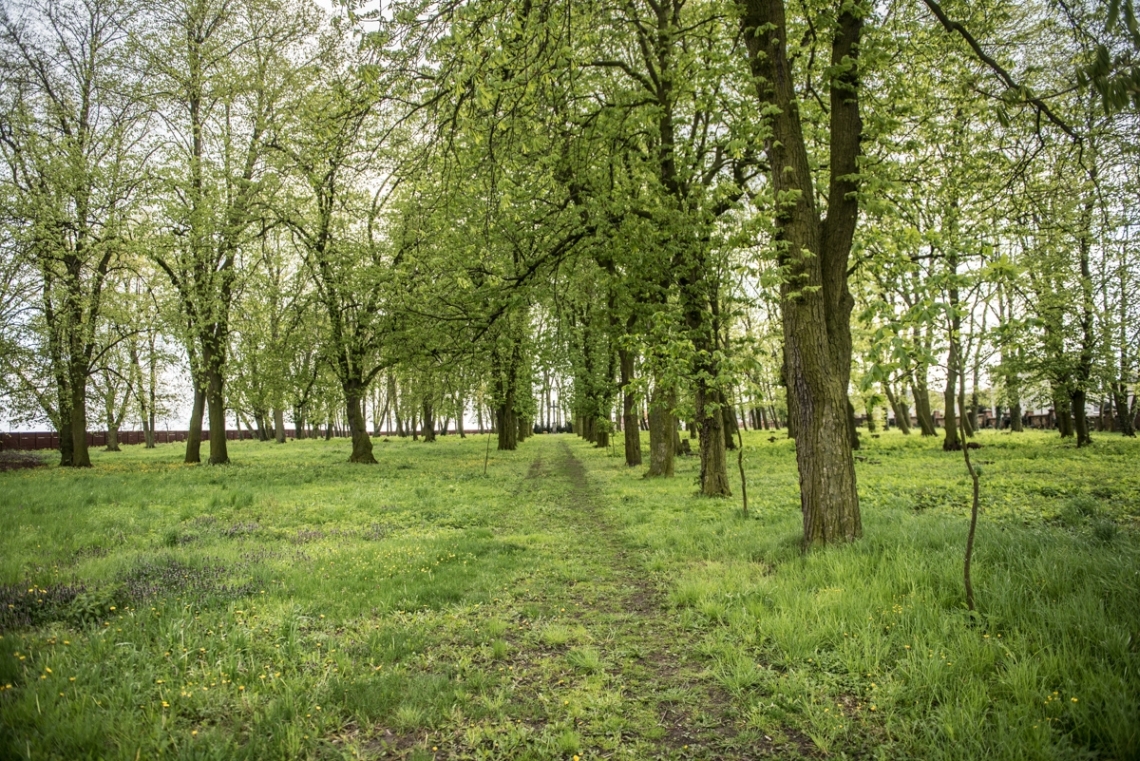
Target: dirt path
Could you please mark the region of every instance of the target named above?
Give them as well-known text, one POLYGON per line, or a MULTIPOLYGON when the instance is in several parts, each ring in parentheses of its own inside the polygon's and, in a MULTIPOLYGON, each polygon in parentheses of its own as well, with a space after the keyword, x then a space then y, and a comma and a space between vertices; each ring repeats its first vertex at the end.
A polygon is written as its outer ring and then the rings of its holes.
POLYGON ((710 670, 713 659, 705 629, 684 623, 691 618, 669 604, 668 594, 648 577, 637 552, 609 517, 603 494, 574 450, 580 445, 566 437, 540 437, 526 444, 532 458, 522 478, 503 484, 513 508, 497 514, 493 529, 498 541, 525 550, 528 561, 491 600, 444 615, 440 624, 454 631, 439 648, 407 666, 432 671, 445 659, 456 673, 457 701, 447 719, 434 727, 401 733, 385 729, 373 758, 556 760, 624 759, 674 761, 800 758, 812 755, 812 744, 796 732, 785 733, 779 744, 750 726, 710 670))
POLYGON ((553 492, 556 506, 547 513, 576 561, 558 604, 567 614, 571 637, 565 644, 550 636, 551 626, 531 640, 532 650, 520 649, 519 704, 531 704, 543 694, 542 674, 564 673, 564 664, 570 663, 573 675, 601 694, 594 705, 585 707, 576 725, 586 747, 596 738, 604 738, 613 757, 676 759, 737 759, 770 757, 777 752, 762 736, 738 731, 739 720, 729 695, 715 683, 696 647, 697 633, 683 629, 675 612, 668 608, 666 595, 644 576, 644 572, 600 507, 602 498, 568 442, 544 448, 549 462, 534 460, 517 496, 526 499, 553 492))

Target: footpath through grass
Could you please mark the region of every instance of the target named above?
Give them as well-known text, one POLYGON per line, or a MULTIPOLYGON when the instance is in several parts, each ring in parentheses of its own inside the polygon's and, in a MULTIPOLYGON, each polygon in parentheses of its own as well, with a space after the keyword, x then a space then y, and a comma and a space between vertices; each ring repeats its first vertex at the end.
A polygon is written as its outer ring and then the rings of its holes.
POLYGON ((1045 434, 981 434, 984 508, 974 563, 980 620, 965 615, 960 574, 970 488, 959 456, 942 454, 935 442, 889 434, 868 441, 858 465, 866 538, 853 546, 800 555, 795 465, 790 441, 758 432, 745 437, 752 516, 741 518, 738 502, 694 497, 697 462, 685 458, 674 481, 644 480, 614 456, 569 436, 535 436, 514 453, 492 453, 487 478, 482 475, 485 438, 376 442, 379 467, 349 466, 345 442, 236 443, 232 467, 185 467, 176 446, 98 454, 93 471, 23 470, 0 473, 0 758, 508 758, 512 759, 833 757, 1039 759, 1140 758, 1140 444, 1101 435, 1092 449, 1078 451, 1045 434))

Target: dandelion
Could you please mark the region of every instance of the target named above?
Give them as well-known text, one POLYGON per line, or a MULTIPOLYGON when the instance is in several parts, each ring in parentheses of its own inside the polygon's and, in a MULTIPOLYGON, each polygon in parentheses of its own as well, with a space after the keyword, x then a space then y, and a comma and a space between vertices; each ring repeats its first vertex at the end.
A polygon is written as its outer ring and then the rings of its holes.
POLYGON ((1072 697, 1070 702, 1077 703, 1078 701, 1077 697, 1072 697))

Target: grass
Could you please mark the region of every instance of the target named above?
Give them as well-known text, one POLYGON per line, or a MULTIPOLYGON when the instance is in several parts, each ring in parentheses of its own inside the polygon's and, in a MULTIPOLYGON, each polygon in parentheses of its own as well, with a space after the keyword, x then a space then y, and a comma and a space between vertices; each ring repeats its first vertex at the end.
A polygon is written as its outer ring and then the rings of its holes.
POLYGON ((675 480, 645 480, 612 455, 569 436, 536 436, 514 453, 492 453, 488 476, 482 477, 483 438, 377 442, 378 467, 349 466, 344 442, 234 443, 231 467, 182 467, 177 445, 96 454, 94 470, 77 472, 53 468, 0 473, 0 758, 26 758, 741 758, 759 755, 1041 759, 1140 758, 1140 444, 1102 434, 1091 449, 1077 450, 1050 435, 980 433, 983 507, 974 567, 980 617, 965 612, 960 572, 970 490, 960 456, 942 454, 936 442, 890 433, 867 441, 857 465, 866 538, 854 545, 800 555, 795 457, 789 441, 745 433, 751 517, 740 517, 738 502, 694 497, 697 462, 682 458, 675 480))

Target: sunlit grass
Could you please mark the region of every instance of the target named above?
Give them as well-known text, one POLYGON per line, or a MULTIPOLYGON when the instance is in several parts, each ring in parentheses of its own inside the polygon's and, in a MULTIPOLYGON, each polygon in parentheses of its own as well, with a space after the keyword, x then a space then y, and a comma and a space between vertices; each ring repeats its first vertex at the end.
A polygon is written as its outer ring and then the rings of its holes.
POLYGON ((594 455, 589 464, 605 484, 606 502, 670 592, 677 613, 698 629, 718 680, 745 705, 749 723, 760 729, 799 726, 822 749, 887 745, 903 756, 930 758, 1057 758, 1096 753, 1111 759, 1140 756, 1140 547, 1135 530, 1140 512, 1140 446, 1105 433, 1090 450, 1077 450, 1050 434, 1012 435, 986 432, 973 459, 983 462, 983 510, 973 568, 981 616, 974 622, 965 612, 961 566, 971 494, 961 454, 943 454, 935 442, 891 433, 867 441, 857 462, 865 535, 856 545, 800 555, 798 504, 790 442, 756 434, 746 437, 751 519, 741 519, 738 506, 694 498, 695 461, 679 467, 678 483, 636 484, 614 460, 594 455))
POLYGON ((482 476, 484 438, 377 442, 378 467, 349 466, 345 442, 234 443, 234 466, 183 467, 177 445, 97 454, 91 471, 46 469, 0 473, 0 580, 11 608, 0 612, 0 758, 307 758, 396 756, 430 758, 686 757, 682 738, 671 745, 662 705, 696 729, 721 723, 738 752, 770 743, 782 753, 879 754, 889 758, 1133 758, 1140 755, 1140 540, 1140 445, 1103 434, 1091 450, 1077 450, 1048 434, 981 434, 984 506, 973 571, 981 617, 965 613, 961 570, 970 487, 960 456, 940 452, 938 442, 891 433, 865 440, 858 471, 866 538, 854 545, 800 555, 796 472, 791 442, 765 433, 745 433, 751 515, 743 519, 737 501, 698 498, 696 458, 680 460, 674 481, 646 480, 616 457, 570 437, 535 437, 515 453, 491 453, 488 477, 482 476), (596 517, 583 515, 582 497, 561 470, 565 441, 586 466, 596 517), (658 586, 662 604, 627 612, 621 604, 639 578, 658 586), (728 702, 719 709, 698 695, 702 679, 722 686, 728 702))

